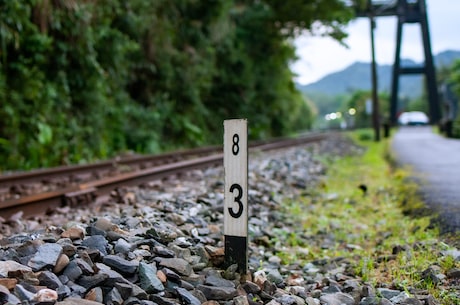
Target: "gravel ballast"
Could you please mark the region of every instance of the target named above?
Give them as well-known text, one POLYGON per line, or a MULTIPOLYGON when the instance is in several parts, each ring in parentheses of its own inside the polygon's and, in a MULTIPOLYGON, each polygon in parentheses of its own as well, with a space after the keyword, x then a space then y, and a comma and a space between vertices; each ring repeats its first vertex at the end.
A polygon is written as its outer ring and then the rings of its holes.
MULTIPOLYGON (((62 208, 42 217, 26 221, 18 215, 3 221, 0 242, 0 304, 157 304, 162 305, 185 304, 209 304, 332 305, 441 304, 424 290, 411 292, 382 283, 377 288, 355 276, 350 270, 351 262, 343 258, 325 258, 305 263, 293 262, 284 265, 278 255, 283 249, 272 247, 270 241, 276 234, 277 229, 290 230, 297 225, 281 212, 280 207, 285 200, 295 199, 316 187, 328 170, 316 158, 324 153, 338 155, 360 153, 361 149, 339 136, 316 144, 278 151, 251 155, 249 164, 249 270, 247 276, 236 273, 237 266, 224 267, 223 216, 223 168, 213 168, 203 171, 196 171, 141 186, 114 191, 110 198, 97 200, 99 205, 77 209, 62 208)), ((455 269, 444 275, 434 266, 426 270, 425 276, 440 282, 453 278, 460 282, 460 271, 455 269)), ((454 250, 448 254, 459 260, 460 251, 454 250)))

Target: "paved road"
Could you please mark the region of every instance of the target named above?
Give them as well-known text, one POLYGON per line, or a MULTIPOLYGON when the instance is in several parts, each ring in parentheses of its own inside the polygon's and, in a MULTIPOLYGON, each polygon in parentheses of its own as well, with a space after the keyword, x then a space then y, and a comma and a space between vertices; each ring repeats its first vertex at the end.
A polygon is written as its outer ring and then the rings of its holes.
POLYGON ((392 148, 398 162, 412 167, 415 175, 416 180, 420 182, 423 198, 427 205, 435 211, 440 216, 442 233, 453 232, 460 233, 460 140, 454 139, 448 139, 433 132, 432 127, 426 126, 420 127, 416 127, 402 127, 394 134, 392 142, 392 148))

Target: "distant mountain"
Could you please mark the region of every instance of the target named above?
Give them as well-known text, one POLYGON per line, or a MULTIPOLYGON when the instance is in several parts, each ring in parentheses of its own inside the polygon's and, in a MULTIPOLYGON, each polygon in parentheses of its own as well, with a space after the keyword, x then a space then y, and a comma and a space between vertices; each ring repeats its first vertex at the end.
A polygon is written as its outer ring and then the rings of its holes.
MULTIPOLYGON (((297 85, 302 92, 314 94, 339 95, 358 90, 371 90, 371 70, 370 63, 356 62, 342 70, 328 75, 314 83, 306 85, 297 85)), ((400 78, 400 93, 408 97, 413 98, 420 96, 422 92, 423 84, 423 75, 405 75, 400 78)), ((377 65, 377 72, 379 92, 391 92, 392 72, 392 65, 377 65)), ((460 59, 460 51, 449 50, 440 53, 434 56, 434 63, 437 68, 449 66, 456 60, 460 59)), ((409 59, 401 59, 401 66, 405 67, 412 66, 418 66, 422 64, 413 61, 409 59)))

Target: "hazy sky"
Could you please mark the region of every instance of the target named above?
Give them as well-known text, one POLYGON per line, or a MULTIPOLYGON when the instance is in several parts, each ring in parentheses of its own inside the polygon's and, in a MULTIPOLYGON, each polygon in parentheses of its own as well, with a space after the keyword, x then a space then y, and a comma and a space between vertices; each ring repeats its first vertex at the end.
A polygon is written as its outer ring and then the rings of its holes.
MULTIPOLYGON (((370 26, 368 18, 358 18, 350 23, 347 29, 349 35, 345 42, 349 47, 348 49, 332 39, 324 37, 311 37, 303 36, 296 39, 295 43, 299 60, 291 67, 298 76, 295 80, 302 84, 307 84, 313 82, 330 73, 341 70, 356 61, 371 62, 370 26)), ((460 0, 426 0, 432 51, 434 55, 446 50, 460 50, 460 0)), ((393 64, 395 55, 397 21, 396 17, 378 17, 377 26, 374 33, 375 37, 376 59, 378 64, 393 64)), ((416 24, 403 24, 401 52, 401 58, 409 58, 420 62, 424 60, 422 39, 420 25, 416 24)))

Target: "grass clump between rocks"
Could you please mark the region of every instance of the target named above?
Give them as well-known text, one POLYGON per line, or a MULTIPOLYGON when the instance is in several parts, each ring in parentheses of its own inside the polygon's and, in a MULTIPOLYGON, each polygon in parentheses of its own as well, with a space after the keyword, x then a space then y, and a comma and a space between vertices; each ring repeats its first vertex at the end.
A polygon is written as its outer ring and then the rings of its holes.
POLYGON ((298 226, 295 232, 284 232, 283 241, 293 251, 283 251, 278 254, 284 262, 297 261, 306 263, 323 259, 349 260, 352 270, 346 270, 376 287, 405 289, 410 295, 426 290, 444 304, 460 304, 459 294, 444 275, 456 268, 460 268, 460 262, 447 254, 452 248, 442 238, 428 215, 419 212, 423 204, 417 194, 417 185, 407 179, 410 171, 396 168, 391 161, 390 140, 386 138, 380 142, 374 142, 362 136, 362 131, 349 134, 355 143, 365 148, 363 154, 338 157, 325 156, 322 161, 327 165, 327 173, 319 186, 298 199, 285 204, 286 211, 298 226))

